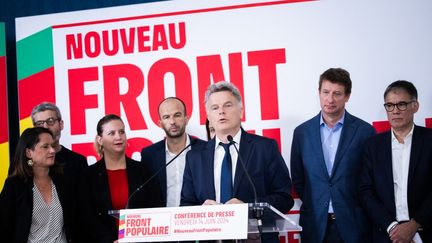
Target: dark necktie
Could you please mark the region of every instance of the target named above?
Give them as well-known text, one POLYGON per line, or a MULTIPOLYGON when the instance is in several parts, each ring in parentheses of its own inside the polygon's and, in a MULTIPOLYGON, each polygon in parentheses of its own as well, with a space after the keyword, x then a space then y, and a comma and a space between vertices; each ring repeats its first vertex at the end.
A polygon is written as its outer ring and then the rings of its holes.
POLYGON ((229 148, 231 144, 232 143, 225 144, 221 142, 219 144, 224 148, 225 152, 225 154, 222 162, 221 173, 220 197, 220 203, 224 203, 232 198, 232 162, 229 148))

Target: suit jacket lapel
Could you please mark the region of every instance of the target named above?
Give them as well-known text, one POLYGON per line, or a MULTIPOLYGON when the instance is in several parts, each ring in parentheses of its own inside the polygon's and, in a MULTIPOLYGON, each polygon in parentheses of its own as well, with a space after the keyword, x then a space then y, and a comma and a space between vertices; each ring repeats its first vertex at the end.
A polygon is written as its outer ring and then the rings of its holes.
POLYGON ((102 157, 102 161, 97 162, 97 179, 96 179, 98 184, 97 188, 99 188, 101 195, 101 201, 105 204, 108 209, 113 209, 111 197, 109 190, 109 185, 105 162, 103 158, 102 157))
POLYGON ((312 124, 312 128, 307 130, 309 130, 309 131, 311 142, 312 147, 310 151, 314 151, 312 152, 315 153, 316 158, 320 158, 317 161, 319 168, 322 172, 321 173, 326 175, 327 178, 329 178, 325 161, 322 146, 320 128, 320 121, 321 113, 318 114, 318 115, 314 117, 311 124, 312 124))
POLYGON ((133 163, 131 159, 127 158, 126 159, 126 170, 128 185, 128 196, 129 196, 140 186, 143 181, 143 176, 139 167, 138 167, 134 164, 133 163))
MULTIPOLYGON (((253 145, 253 140, 251 139, 249 134, 243 130, 242 130, 240 142, 240 148, 238 157, 242 156, 240 157, 245 160, 244 161, 245 165, 245 168, 248 169, 248 165, 251 159, 250 156, 252 155, 253 145)), ((239 157, 237 160, 235 173, 233 191, 233 195, 236 195, 241 181, 244 174, 244 170, 243 169, 239 157)))
POLYGON ((417 165, 417 164, 420 160, 421 153, 423 145, 423 137, 422 135, 417 128, 417 126, 415 126, 413 131, 411 147, 411 151, 409 165, 408 185, 409 185, 414 176, 415 169, 417 165))
MULTIPOLYGON (((215 140, 214 138, 208 142, 205 146, 206 146, 202 153, 202 164, 204 173, 203 178, 203 179, 207 181, 209 186, 208 190, 208 199, 211 199, 216 200, 215 188, 214 181, 214 160, 215 144, 215 140)), ((202 181, 201 183, 207 183, 203 181, 202 181)))
MULTIPOLYGON (((158 176, 158 178, 164 203, 166 204, 167 194, 167 177, 166 168, 161 170, 158 176)), ((165 138, 159 147, 158 145, 158 147, 156 153, 156 158, 154 158, 159 164, 160 168, 165 166, 167 162, 166 159, 165 140, 165 138)))
MULTIPOLYGON (((381 146, 382 146, 381 150, 378 154, 378 160, 382 166, 382 168, 378 167, 378 170, 382 170, 383 172, 383 177, 384 175, 383 181, 384 187, 392 191, 394 190, 394 181, 393 177, 392 160, 392 151, 391 130, 384 135, 383 139, 381 146)), ((392 207, 394 213, 395 211, 394 196, 393 197, 393 203, 392 207)), ((394 193, 390 194, 394 195, 394 193)))
POLYGON ((345 117, 341 135, 339 141, 335 159, 332 170, 332 178, 335 173, 335 172, 341 161, 344 155, 352 141, 354 137, 357 127, 352 124, 352 120, 353 120, 352 116, 347 112, 345 112, 345 117))

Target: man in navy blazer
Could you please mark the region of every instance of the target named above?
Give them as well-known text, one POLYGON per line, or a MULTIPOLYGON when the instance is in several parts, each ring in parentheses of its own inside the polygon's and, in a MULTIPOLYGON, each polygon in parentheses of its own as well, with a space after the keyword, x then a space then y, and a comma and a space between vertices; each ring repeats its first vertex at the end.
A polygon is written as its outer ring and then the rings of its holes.
MULTIPOLYGON (((229 82, 223 81, 210 85, 206 91, 205 102, 207 117, 215 130, 216 136, 201 149, 187 152, 181 200, 181 205, 214 205, 222 203, 229 204, 233 203, 254 202, 255 198, 252 187, 239 161, 239 155, 244 160, 245 166, 255 185, 259 202, 267 202, 283 213, 287 213, 293 205, 293 200, 290 194, 291 188, 291 182, 288 169, 282 157, 274 140, 250 134, 241 129, 241 120, 243 113, 243 108, 240 94, 237 88, 229 82), (221 180, 223 176, 222 166, 227 156, 231 157, 230 161, 231 176, 229 185, 224 184, 221 180), (228 136, 232 136, 235 144, 241 153, 237 153, 232 143, 228 143, 228 136), (228 186, 232 189, 231 194, 224 200, 224 193, 228 186), (223 144, 228 145, 227 150, 224 149, 223 144), (228 155, 225 151, 230 151, 228 155)), ((278 242, 278 234, 267 235, 263 234, 263 242, 278 242)))
POLYGON ((159 119, 159 126, 165 131, 166 138, 141 150, 141 162, 145 163, 151 170, 153 174, 158 173, 157 177, 164 202, 167 207, 179 206, 185 162, 186 153, 191 149, 202 147, 205 143, 204 141, 187 135, 185 131, 188 121, 186 106, 182 100, 176 97, 168 97, 161 101, 158 107, 159 119), (168 162, 180 153, 182 152, 170 165, 166 166, 168 162), (191 148, 186 148, 189 144, 191 148))
POLYGON ((298 126, 294 131, 291 154, 291 173, 294 187, 302 202, 300 213, 300 224, 303 228, 301 235, 301 243, 338 242, 367 242, 368 238, 367 221, 366 215, 361 207, 357 193, 359 172, 361 168, 361 152, 365 140, 374 135, 375 131, 371 125, 347 112, 344 108, 350 97, 352 84, 349 73, 345 70, 340 68, 330 68, 321 75, 319 81, 319 92, 321 111, 318 115, 298 126))
POLYGON ((364 165, 359 190, 362 203, 373 223, 373 242, 381 243, 390 242, 432 242, 432 130, 414 124, 414 114, 419 110, 419 103, 417 99, 417 91, 414 85, 408 81, 400 80, 389 85, 384 93, 385 107, 392 130, 379 134, 367 141, 364 154, 364 165))

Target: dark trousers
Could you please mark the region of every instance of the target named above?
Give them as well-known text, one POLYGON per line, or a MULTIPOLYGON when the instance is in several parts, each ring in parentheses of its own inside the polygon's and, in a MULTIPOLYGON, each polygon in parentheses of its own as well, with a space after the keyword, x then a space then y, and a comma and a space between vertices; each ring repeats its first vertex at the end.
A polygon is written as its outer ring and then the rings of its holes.
POLYGON ((336 223, 336 218, 334 214, 328 214, 327 225, 324 239, 323 243, 343 243, 343 241, 341 237, 338 229, 336 223))

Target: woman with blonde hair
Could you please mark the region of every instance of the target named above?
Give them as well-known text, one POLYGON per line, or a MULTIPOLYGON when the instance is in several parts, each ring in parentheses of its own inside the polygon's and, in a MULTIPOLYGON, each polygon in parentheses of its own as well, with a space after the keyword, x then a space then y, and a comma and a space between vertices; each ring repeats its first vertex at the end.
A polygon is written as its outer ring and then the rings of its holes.
POLYGON ((89 242, 112 243, 116 241, 118 237, 118 226, 115 218, 108 214, 108 210, 117 210, 124 209, 127 205, 131 208, 163 207, 163 203, 155 180, 151 180, 132 197, 130 197, 137 189, 146 182, 151 175, 150 170, 146 168, 143 164, 126 156, 126 151, 127 141, 124 123, 120 117, 113 114, 109 114, 100 119, 97 125, 97 134, 95 142, 95 146, 102 158, 99 161, 85 169, 80 178, 80 197, 79 204, 83 234, 80 242, 89 242))

